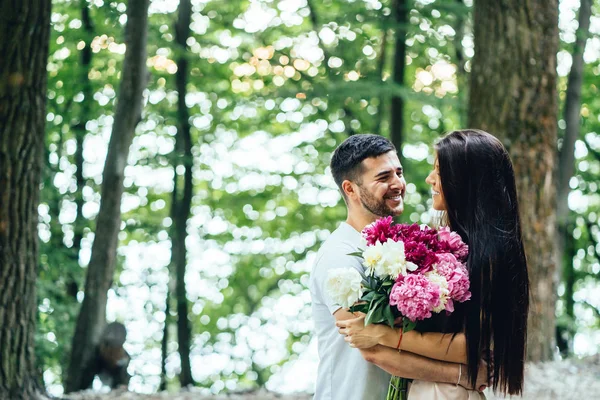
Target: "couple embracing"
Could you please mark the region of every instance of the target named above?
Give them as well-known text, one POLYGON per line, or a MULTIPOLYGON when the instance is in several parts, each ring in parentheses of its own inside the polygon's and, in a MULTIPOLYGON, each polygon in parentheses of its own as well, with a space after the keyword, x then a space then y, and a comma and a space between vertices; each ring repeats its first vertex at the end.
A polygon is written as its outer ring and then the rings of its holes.
POLYGON ((348 216, 324 243, 318 253, 310 278, 313 317, 318 341, 319 362, 315 400, 385 400, 391 375, 413 380, 408 389, 408 400, 464 400, 484 399, 483 390, 490 385, 495 392, 513 395, 522 393, 529 292, 527 265, 523 247, 513 167, 507 151, 494 136, 480 130, 462 130, 449 133, 436 144, 434 168, 425 180, 432 188, 433 209, 443 212, 442 223, 458 234, 469 247, 467 266, 470 282, 471 300, 457 305, 452 315, 441 313, 417 325, 417 329, 402 334, 401 330, 383 325, 364 325, 364 315, 337 306, 327 292, 325 285, 329 271, 334 268, 352 267, 364 275, 365 270, 360 258, 354 256, 361 244, 361 231, 380 217, 397 216, 403 212, 406 183, 402 166, 393 144, 381 136, 367 134, 350 136, 336 149, 331 160, 331 171, 347 205, 348 216))

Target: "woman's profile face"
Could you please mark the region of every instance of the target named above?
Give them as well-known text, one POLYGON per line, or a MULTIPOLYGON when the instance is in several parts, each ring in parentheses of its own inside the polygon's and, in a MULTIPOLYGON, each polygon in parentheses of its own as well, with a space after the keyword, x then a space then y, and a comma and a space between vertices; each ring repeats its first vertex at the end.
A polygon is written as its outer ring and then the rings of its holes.
POLYGON ((431 186, 432 191, 433 209, 440 211, 446 211, 446 205, 442 190, 441 181, 439 171, 439 163, 436 155, 434 164, 434 168, 427 177, 425 181, 431 186))

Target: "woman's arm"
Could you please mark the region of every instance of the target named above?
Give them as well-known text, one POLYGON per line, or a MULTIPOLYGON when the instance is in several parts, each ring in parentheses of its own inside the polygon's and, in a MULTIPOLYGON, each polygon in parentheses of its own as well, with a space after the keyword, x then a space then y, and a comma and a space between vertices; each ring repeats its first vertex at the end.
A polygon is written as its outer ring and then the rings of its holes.
POLYGON ((409 332, 404 333, 400 348, 404 350, 439 360, 457 363, 467 364, 466 339, 464 333, 458 333, 455 335, 447 333, 429 332, 419 332, 414 330, 409 332))
POLYGON ((337 322, 340 334, 345 335, 345 339, 352 347, 363 348, 369 348, 378 344, 395 349, 400 345, 400 349, 427 357, 443 361, 466 364, 467 360, 466 349, 466 338, 462 332, 455 335, 432 332, 423 332, 411 331, 402 334, 402 338, 400 341, 400 329, 390 327, 383 325, 372 325, 364 326, 364 314, 357 318, 337 322))
POLYGON ((408 352, 398 352, 390 348, 379 345, 371 348, 360 350, 362 355, 365 360, 376 365, 392 375, 412 379, 417 379, 426 381, 457 384, 460 376, 462 378, 460 371, 462 367, 457 364, 428 359, 408 352))
POLYGON ((468 381, 468 376, 465 365, 458 364, 429 359, 409 352, 398 352, 390 348, 380 345, 366 349, 360 349, 362 355, 365 360, 374 364, 392 375, 412 379, 434 382, 458 384, 468 389, 478 388, 479 391, 483 390, 488 386, 487 377, 487 364, 480 362, 478 377, 474 387, 468 381))

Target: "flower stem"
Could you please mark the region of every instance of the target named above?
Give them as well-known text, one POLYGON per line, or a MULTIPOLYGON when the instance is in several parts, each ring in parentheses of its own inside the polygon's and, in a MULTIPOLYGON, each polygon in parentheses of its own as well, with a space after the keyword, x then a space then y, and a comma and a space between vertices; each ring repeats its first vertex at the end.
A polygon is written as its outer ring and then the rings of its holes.
POLYGON ((407 400, 407 391, 408 383, 407 379, 395 376, 391 376, 390 382, 387 397, 386 395, 386 400, 407 400))

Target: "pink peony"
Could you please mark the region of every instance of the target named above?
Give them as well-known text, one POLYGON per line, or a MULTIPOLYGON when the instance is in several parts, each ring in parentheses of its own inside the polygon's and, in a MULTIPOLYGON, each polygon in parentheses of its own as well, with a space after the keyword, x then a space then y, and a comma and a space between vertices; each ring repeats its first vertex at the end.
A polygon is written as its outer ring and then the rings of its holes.
POLYGON ((461 302, 468 301, 471 297, 471 293, 469 290, 470 285, 469 278, 466 268, 460 268, 456 270, 455 269, 455 273, 451 281, 449 281, 449 285, 453 285, 450 291, 450 297, 456 301, 461 302))
MULTIPOLYGON (((450 299, 460 302, 463 302, 470 299, 471 295, 469 289, 470 285, 468 272, 466 266, 462 263, 451 253, 443 253, 437 255, 438 261, 436 265, 437 272, 441 275, 445 277, 448 283, 449 295, 450 299)), ((447 309, 447 311, 453 311, 453 308, 451 304, 452 310, 447 309)))
POLYGON ((436 255, 437 259, 436 268, 438 273, 443 276, 449 281, 452 277, 456 268, 463 266, 452 253, 441 253, 436 255))
POLYGON ((459 234, 450 230, 448 227, 441 227, 438 232, 439 241, 446 244, 451 252, 460 260, 462 261, 466 260, 468 253, 468 247, 462 240, 459 234))
POLYGON ((362 236, 366 241, 368 245, 373 245, 377 242, 384 243, 389 239, 394 240, 397 235, 399 227, 393 223, 392 216, 387 216, 389 217, 381 218, 370 224, 365 227, 362 231, 362 236))
POLYGON ((426 319, 431 317, 433 308, 437 307, 440 303, 440 287, 430 282, 425 276, 417 274, 409 274, 399 278, 391 289, 390 296, 390 305, 395 306, 403 316, 413 321, 426 319))

